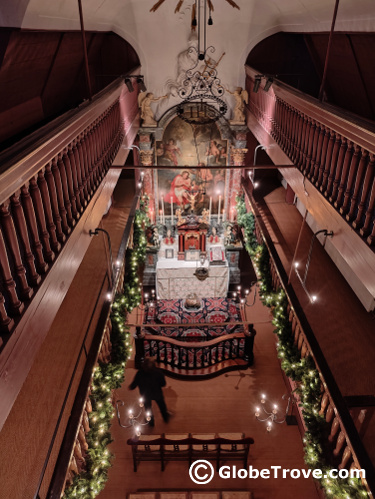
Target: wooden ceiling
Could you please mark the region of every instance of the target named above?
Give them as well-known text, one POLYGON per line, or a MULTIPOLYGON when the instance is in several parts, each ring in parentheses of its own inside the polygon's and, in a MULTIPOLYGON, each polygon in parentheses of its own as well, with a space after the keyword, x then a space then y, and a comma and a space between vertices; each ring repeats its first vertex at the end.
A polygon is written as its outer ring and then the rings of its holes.
MULTIPOLYGON (((0 31, 0 109, 0 143, 28 129, 36 124, 40 124, 65 111, 78 105, 83 99, 87 98, 83 62, 82 38, 80 32, 26 31, 5 28, 0 31)), ((117 77, 139 65, 139 58, 131 46, 117 35, 110 33, 98 33, 88 32, 86 35, 91 81, 94 94, 117 77)))
MULTIPOLYGON (((329 103, 354 113, 370 120, 375 120, 375 33, 334 33, 328 66, 324 100, 329 103)), ((278 79, 313 96, 318 97, 320 83, 323 73, 328 41, 328 34, 311 33, 307 34, 285 33, 277 33, 260 42, 250 53, 246 63, 263 73, 278 75, 278 79)))

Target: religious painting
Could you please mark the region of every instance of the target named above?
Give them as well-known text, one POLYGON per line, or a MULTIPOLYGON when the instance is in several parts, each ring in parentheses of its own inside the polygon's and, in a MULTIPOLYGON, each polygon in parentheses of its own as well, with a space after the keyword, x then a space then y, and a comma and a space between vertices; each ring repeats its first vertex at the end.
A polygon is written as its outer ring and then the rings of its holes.
POLYGON ((227 165, 228 151, 228 145, 226 140, 222 140, 219 129, 215 123, 199 125, 192 125, 187 123, 178 117, 175 117, 167 126, 163 135, 163 140, 156 142, 156 157, 158 166, 178 167, 189 166, 196 166, 203 167, 207 165, 220 167, 227 165))
POLYGON ((226 169, 193 169, 185 170, 182 168, 171 170, 157 170, 159 211, 162 217, 171 215, 173 210, 174 221, 177 221, 178 214, 185 215, 189 214, 202 215, 207 220, 212 215, 217 215, 219 210, 222 216, 224 205, 224 195, 226 176, 226 169))
POLYGON ((213 215, 217 215, 219 209, 222 214, 224 207, 224 196, 226 181, 226 171, 223 167, 227 165, 228 157, 228 145, 226 140, 221 139, 220 132, 215 123, 207 125, 191 125, 177 117, 169 123, 164 132, 163 140, 156 142, 156 151, 157 165, 170 167, 172 169, 158 169, 157 174, 157 195, 159 206, 163 216, 171 216, 173 211, 173 217, 177 216, 176 210, 181 210, 181 214, 187 214, 204 215, 204 211, 213 215), (198 166, 194 169, 184 169, 184 166, 198 166), (210 165, 217 168, 204 168, 210 165))

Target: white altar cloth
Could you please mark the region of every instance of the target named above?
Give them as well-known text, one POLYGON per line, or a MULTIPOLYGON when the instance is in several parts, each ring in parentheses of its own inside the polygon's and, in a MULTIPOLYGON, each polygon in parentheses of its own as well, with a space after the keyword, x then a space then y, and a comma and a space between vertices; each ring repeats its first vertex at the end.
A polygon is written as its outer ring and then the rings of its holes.
POLYGON ((202 266, 199 261, 180 261, 176 258, 170 259, 160 257, 157 263, 156 270, 156 292, 159 299, 184 299, 190 293, 196 293, 199 298, 216 297, 226 297, 228 292, 229 278, 229 270, 227 262, 223 265, 209 265, 206 259, 204 266, 209 268, 209 276, 201 282, 194 274, 197 268, 202 266))

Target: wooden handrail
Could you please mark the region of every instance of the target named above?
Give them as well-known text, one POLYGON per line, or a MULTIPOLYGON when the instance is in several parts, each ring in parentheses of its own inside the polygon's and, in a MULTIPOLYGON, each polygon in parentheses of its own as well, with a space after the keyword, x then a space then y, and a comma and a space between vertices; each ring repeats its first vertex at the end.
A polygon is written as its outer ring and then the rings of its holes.
MULTIPOLYGON (((106 323, 108 322, 111 309, 111 303, 107 300, 103 305, 95 331, 94 336, 86 362, 82 377, 76 395, 67 427, 57 460, 47 496, 48 499, 60 499, 65 482, 67 472, 75 441, 79 430, 79 426, 85 406, 87 397, 92 380, 92 373, 97 361, 105 330, 106 323)), ((118 253, 117 259, 123 262, 125 259, 125 254, 137 206, 140 198, 141 191, 139 187, 133 199, 132 207, 125 228, 118 253)), ((112 294, 114 297, 117 286, 117 278, 113 284, 112 294)))
POLYGON ((375 490, 375 469, 360 438, 344 399, 316 338, 292 287, 288 282, 288 277, 283 265, 252 195, 247 183, 243 179, 242 186, 255 218, 256 224, 260 230, 263 241, 268 250, 280 283, 283 289, 292 310, 299 323, 308 347, 309 352, 315 362, 316 367, 318 371, 325 391, 328 395, 330 400, 334 406, 336 415, 339 419, 342 429, 344 429, 346 440, 361 469, 366 469, 366 481, 369 488, 374 494, 375 490))
POLYGON ((156 341, 165 343, 189 349, 195 348, 199 349, 212 346, 225 341, 229 341, 235 339, 243 339, 247 336, 243 333, 234 333, 232 334, 219 336, 211 340, 199 342, 181 341, 169 337, 154 335, 150 335, 146 334, 144 337, 144 340, 151 341, 156 341))

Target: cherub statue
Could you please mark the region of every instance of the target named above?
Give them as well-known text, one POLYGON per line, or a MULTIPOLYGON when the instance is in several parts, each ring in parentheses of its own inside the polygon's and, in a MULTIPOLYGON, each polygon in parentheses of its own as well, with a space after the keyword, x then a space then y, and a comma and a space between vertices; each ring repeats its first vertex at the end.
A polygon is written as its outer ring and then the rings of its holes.
POLYGON ((202 211, 202 216, 199 221, 200 223, 204 224, 208 224, 209 212, 209 210, 205 208, 202 211))
POLYGON ((177 226, 184 224, 186 220, 182 218, 182 211, 179 207, 176 211, 177 221, 177 226))
POLYGON ((142 126, 147 127, 157 127, 157 122, 155 121, 154 114, 151 108, 151 103, 159 101, 159 100, 167 98, 167 95, 155 98, 153 93, 148 93, 144 92, 139 94, 138 99, 138 104, 141 110, 142 126))
POLYGON ((245 103, 248 104, 248 92, 241 87, 237 87, 233 93, 227 89, 226 90, 235 97, 235 107, 233 113, 233 117, 230 121, 231 124, 245 124, 245 103))

